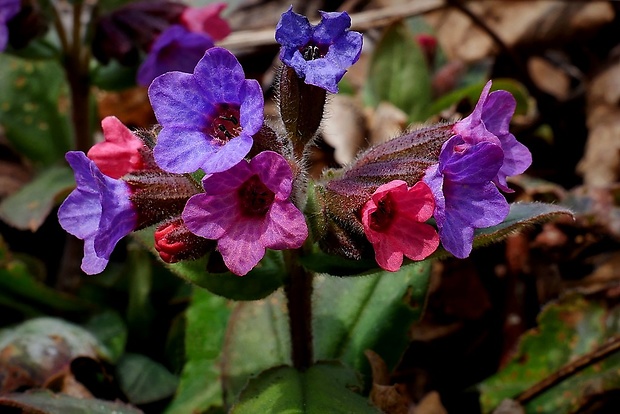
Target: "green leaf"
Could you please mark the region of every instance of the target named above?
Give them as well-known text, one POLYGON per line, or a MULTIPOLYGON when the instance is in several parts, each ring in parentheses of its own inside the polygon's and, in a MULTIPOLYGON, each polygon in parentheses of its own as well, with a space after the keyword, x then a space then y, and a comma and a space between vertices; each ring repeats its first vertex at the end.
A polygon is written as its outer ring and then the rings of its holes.
MULTIPOLYGON (((423 109, 424 111, 423 119, 427 119, 457 104, 467 98, 473 109, 479 98, 481 92, 487 81, 483 82, 474 84, 463 87, 442 96, 423 109)), ((512 79, 497 79, 493 80, 492 91, 499 90, 505 90, 511 93, 515 99, 517 104, 515 114, 522 115, 528 113, 529 101, 529 94, 526 88, 520 83, 512 79)))
POLYGON ((223 346, 226 326, 231 312, 226 300, 199 288, 194 288, 193 298, 190 306, 187 311, 187 323, 185 343, 186 351, 186 363, 183 369, 175 398, 165 411, 170 414, 181 413, 203 412, 211 407, 220 407, 224 405, 220 369, 220 354, 223 346))
POLYGON ((8 224, 21 230, 27 230, 36 231, 44 222, 60 196, 66 193, 75 186, 74 176, 72 170, 66 166, 54 166, 40 172, 32 181, 10 196, 4 199, 0 204, 0 218, 8 224))
MULTIPOLYGON (((510 235, 531 226, 551 221, 562 216, 566 216, 573 217, 573 211, 559 205, 533 202, 518 202, 510 205, 510 212, 503 222, 495 226, 480 229, 476 229, 474 237, 473 248, 477 248, 501 241, 510 235)), ((451 255, 440 246, 429 258, 444 258, 451 255)))
POLYGON ((129 246, 128 251, 128 260, 129 268, 127 272, 128 285, 129 294, 126 319, 132 335, 143 339, 147 339, 149 334, 155 311, 150 302, 151 297, 153 277, 149 254, 140 247, 134 244, 129 246))
POLYGON ((388 27, 372 55, 368 71, 367 81, 364 88, 364 95, 366 103, 371 106, 376 106, 383 101, 389 102, 407 113, 412 121, 418 121, 423 120, 422 113, 431 100, 431 80, 423 52, 407 28, 401 23, 397 23, 388 27))
POLYGON ((310 254, 300 258, 302 265, 308 269, 318 273, 327 273, 334 276, 350 276, 362 274, 370 271, 377 270, 378 266, 374 260, 358 260, 348 259, 340 256, 330 255, 318 250, 310 254))
POLYGON ((104 90, 113 91, 117 91, 136 86, 136 82, 137 66, 123 66, 117 60, 113 60, 105 65, 98 65, 92 73, 92 84, 104 90))
MULTIPOLYGON (((407 333, 410 325, 420 319, 426 302, 430 271, 430 262, 419 262, 402 268, 398 273, 383 272, 362 277, 344 278, 321 276, 315 278, 313 307, 314 345, 316 360, 329 360, 338 359, 359 371, 369 374, 369 367, 364 354, 365 349, 372 349, 381 355, 391 367, 395 365, 408 343, 407 333)), ((279 291, 264 300, 237 304, 229 323, 222 369, 225 380, 224 385, 229 395, 236 395, 249 378, 268 368, 284 364, 290 364, 290 338, 286 308, 286 300, 283 293, 279 291)))
MULTIPOLYGON (((514 397, 576 358, 594 350, 607 340, 620 334, 620 307, 616 306, 609 307, 604 301, 589 301, 578 295, 571 295, 545 307, 538 317, 538 328, 529 331, 522 336, 518 350, 507 365, 500 371, 480 384, 481 402, 484 412, 489 412, 505 398, 514 397)), ((620 388, 620 353, 616 353, 603 360, 581 371, 562 381, 525 405, 526 413, 542 413, 557 414, 577 412, 593 395, 620 388)))
POLYGON ((53 289, 36 279, 25 261, 12 256, 2 239, 0 237, 0 292, 9 295, 14 299, 18 299, 21 303, 31 305, 35 307, 57 310, 76 312, 81 312, 94 309, 94 306, 88 302, 79 298, 53 289))
POLYGON ((72 146, 73 134, 69 118, 70 102, 65 74, 56 60, 27 61, 7 55, 0 55, 0 89, 3 93, 0 97, 0 123, 5 129, 7 138, 16 149, 37 164, 47 166, 59 161, 72 146))
POLYGON ((23 410, 23 413, 30 414, 108 414, 112 413, 119 414, 142 414, 141 410, 123 403, 94 399, 75 398, 65 394, 55 394, 49 391, 43 390, 33 392, 9 394, 0 397, 0 408, 5 407, 7 411, 12 412, 15 408, 23 410))
POLYGON ((116 363, 124 352, 128 334, 127 328, 123 320, 118 313, 111 311, 106 311, 91 318, 84 327, 94 335, 98 339, 100 343, 104 344, 110 352, 110 362, 116 363))
POLYGON ((290 353, 290 338, 285 298, 280 290, 267 298, 259 301, 237 303, 234 309, 229 322, 223 352, 221 370, 222 368, 223 383, 229 403, 239 393, 250 377, 254 376, 267 369, 278 365, 291 364, 290 353))
POLYGON ((410 326, 421 318, 425 305, 429 285, 431 264, 428 260, 404 266, 397 272, 382 272, 372 275, 353 278, 341 278, 325 276, 317 277, 315 281, 314 317, 315 353, 317 359, 339 359, 364 374, 370 374, 370 369, 364 351, 369 348, 379 354, 386 362, 389 368, 394 367, 409 343, 407 334, 410 326))
MULTIPOLYGON (((281 251, 267 250, 266 255, 256 267, 243 277, 237 276, 230 272, 214 274, 206 271, 207 257, 193 261, 185 261, 173 264, 167 264, 168 269, 178 276, 193 284, 206 289, 217 295, 238 301, 253 300, 261 299, 271 294, 283 284, 286 276, 281 251)), ((156 253, 153 247, 153 227, 132 234, 151 252, 156 253)))
POLYGON ((120 359, 116 368, 117 378, 120 387, 124 394, 128 397, 129 401, 135 404, 145 404, 161 400, 174 394, 178 383, 177 377, 172 374, 162 365, 143 355, 127 353, 120 359))
POLYGON ((337 414, 379 414, 379 410, 372 406, 368 400, 355 392, 361 388, 361 383, 355 372, 336 363, 322 363, 311 367, 304 372, 300 372, 291 367, 277 367, 261 373, 257 378, 251 380, 240 396, 239 400, 231 410, 231 414, 284 413, 322 414, 326 413, 337 414))

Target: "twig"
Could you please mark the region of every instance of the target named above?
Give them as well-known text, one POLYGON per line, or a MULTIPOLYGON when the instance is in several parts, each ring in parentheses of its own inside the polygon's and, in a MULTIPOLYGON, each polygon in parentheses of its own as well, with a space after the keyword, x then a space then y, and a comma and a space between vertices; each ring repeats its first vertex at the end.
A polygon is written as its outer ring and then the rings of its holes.
POLYGON ((517 396, 515 400, 523 405, 527 403, 552 387, 571 376, 592 365, 604 359, 610 355, 620 350, 620 336, 611 339, 606 343, 590 353, 586 354, 567 364, 549 376, 534 385, 517 396))

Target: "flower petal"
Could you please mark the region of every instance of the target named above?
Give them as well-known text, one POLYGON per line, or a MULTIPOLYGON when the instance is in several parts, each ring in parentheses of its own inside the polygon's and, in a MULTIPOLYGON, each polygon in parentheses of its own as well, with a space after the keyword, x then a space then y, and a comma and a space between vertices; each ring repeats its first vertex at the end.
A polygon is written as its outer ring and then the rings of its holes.
POLYGON ((260 236, 260 243, 267 248, 279 250, 289 249, 293 249, 301 247, 308 236, 308 230, 304 215, 291 202, 274 202, 268 214, 267 222, 268 226, 264 233, 260 236))

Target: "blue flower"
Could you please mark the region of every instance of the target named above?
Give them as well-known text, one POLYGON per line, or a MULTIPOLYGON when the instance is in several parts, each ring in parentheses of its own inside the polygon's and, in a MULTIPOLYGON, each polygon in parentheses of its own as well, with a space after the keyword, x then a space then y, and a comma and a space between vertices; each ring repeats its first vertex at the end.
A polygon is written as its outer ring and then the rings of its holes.
POLYGON ((7 25, 8 21, 12 19, 16 15, 17 15, 21 8, 21 0, 0 0, 0 51, 2 51, 6 48, 8 41, 9 35, 7 25))
POLYGON ((147 86, 158 76, 170 71, 179 71, 189 73, 193 72, 196 65, 203 56, 206 50, 214 46, 213 40, 206 34, 202 33, 194 33, 179 25, 172 25, 161 34, 154 43, 149 52, 147 57, 138 70, 137 79, 138 85, 147 86))
POLYGON ((151 84, 148 93, 156 117, 163 128, 159 134, 154 151, 155 160, 162 169, 174 173, 188 173, 202 168, 206 174, 225 171, 240 162, 249 152, 253 143, 252 136, 259 131, 263 123, 263 114, 264 102, 262 91, 257 81, 245 79, 243 69, 235 57, 225 49, 216 47, 209 49, 195 67, 193 74, 178 72, 170 72, 156 78, 151 84))
POLYGON ((131 192, 130 188, 124 181, 116 180, 106 176, 100 171, 92 160, 88 159, 83 152, 71 151, 66 154, 66 159, 74 171, 77 187, 66 199, 59 208, 58 215, 59 221, 63 229, 80 239, 84 240, 84 255, 81 267, 86 274, 94 274, 102 272, 106 266, 117 242, 136 228, 137 222, 137 214, 129 197, 131 192))
POLYGON ((493 226, 503 221, 509 212, 509 205, 492 181, 502 165, 504 159, 502 147, 495 143, 484 141, 472 145, 464 141, 461 136, 455 135, 443 145, 439 158, 439 163, 429 167, 423 180, 429 185, 435 199, 435 207, 434 216, 437 224, 440 240, 444 248, 458 258, 465 258, 471 253, 475 229, 493 226))
POLYGON ((523 173, 530 165, 532 161, 532 156, 528 148, 516 140, 513 134, 509 133, 509 124, 516 107, 516 101, 508 91, 500 90, 489 93, 492 84, 490 80, 484 87, 476 107, 470 115, 455 124, 453 128, 454 133, 461 136, 464 141, 472 145, 483 141, 496 143, 501 146, 504 156, 503 162, 497 174, 493 179, 495 183, 503 192, 514 192, 508 186, 506 181, 507 177, 523 173))
POLYGON ((352 21, 346 12, 320 12, 322 17, 321 22, 315 26, 311 25, 306 17, 293 12, 291 7, 287 12, 283 13, 277 25, 275 35, 276 40, 281 46, 280 59, 287 65, 293 68, 299 77, 305 79, 305 83, 317 86, 333 93, 338 93, 337 83, 341 80, 348 68, 358 60, 362 47, 362 33, 348 30, 352 21))

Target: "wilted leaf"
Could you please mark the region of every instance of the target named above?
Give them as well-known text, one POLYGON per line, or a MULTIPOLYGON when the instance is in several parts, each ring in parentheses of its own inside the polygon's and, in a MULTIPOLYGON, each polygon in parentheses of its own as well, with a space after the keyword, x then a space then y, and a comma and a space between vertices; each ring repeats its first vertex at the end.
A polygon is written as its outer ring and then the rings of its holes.
POLYGON ((220 369, 220 355, 223 345, 226 327, 230 313, 230 309, 226 300, 199 288, 194 288, 194 291, 191 304, 187 311, 187 323, 185 344, 186 350, 186 362, 182 372, 176 396, 165 412, 170 414, 179 413, 202 412, 212 407, 224 405, 220 369))
POLYGON ((240 396, 239 400, 231 410, 231 414, 281 413, 285 412, 315 414, 334 413, 376 414, 380 412, 370 404, 367 399, 353 392, 361 388, 361 383, 355 372, 336 363, 322 363, 311 367, 304 372, 300 372, 291 367, 280 367, 271 369, 262 373, 256 378, 251 380, 240 396))
POLYGON ((36 231, 43 223, 49 214, 55 203, 60 195, 67 192, 75 186, 74 176, 72 170, 66 166, 56 166, 41 171, 32 181, 10 196, 4 199, 0 204, 0 218, 8 224, 21 230, 27 230, 36 231))
POLYGON ((0 379, 2 383, 0 389, 5 392, 9 392, 23 386, 28 387, 42 386, 45 381, 67 367, 73 359, 78 357, 101 358, 109 359, 110 353, 90 332, 81 327, 60 319, 45 317, 41 317, 27 321, 13 328, 4 329, 0 331, 0 379))
POLYGON ((0 100, 0 123, 4 126, 7 138, 18 151, 39 165, 50 165, 61 159, 71 147, 73 133, 69 121, 69 112, 70 104, 65 76, 58 62, 54 60, 27 61, 4 54, 0 58, 0 89, 2 93, 0 100))
POLYGON ((141 414, 142 411, 129 405, 119 402, 114 402, 95 399, 89 399, 77 398, 62 394, 57 394, 47 391, 37 391, 33 392, 9 394, 0 397, 0 408, 10 410, 15 408, 23 410, 23 414, 108 414, 112 413, 119 414, 141 414))
MULTIPOLYGON (((522 337, 518 350, 509 363, 499 372, 480 384, 481 402, 485 412, 489 412, 506 398, 513 398, 578 357, 594 350, 610 338, 620 334, 620 309, 616 307, 608 307, 603 301, 589 301, 580 296, 573 295, 547 306, 538 317, 538 328, 530 331, 522 337)), ((592 365, 562 381, 539 396, 525 404, 526 413, 547 413, 559 414, 576 412, 587 400, 590 396, 620 387, 620 354, 614 353, 604 360, 592 365)))

